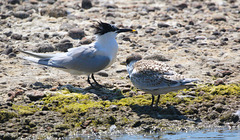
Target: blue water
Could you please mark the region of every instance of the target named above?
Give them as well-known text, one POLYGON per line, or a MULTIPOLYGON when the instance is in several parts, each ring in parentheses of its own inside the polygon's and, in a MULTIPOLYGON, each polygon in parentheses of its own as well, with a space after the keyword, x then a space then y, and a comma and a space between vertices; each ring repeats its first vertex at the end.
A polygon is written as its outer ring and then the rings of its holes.
POLYGON ((84 136, 80 135, 69 138, 72 140, 99 140, 103 139, 114 140, 240 140, 240 130, 224 130, 212 131, 208 131, 204 130, 206 131, 185 132, 172 132, 160 134, 150 135, 127 135, 127 134, 115 136, 111 136, 103 137, 99 138, 99 137, 88 136, 84 136))

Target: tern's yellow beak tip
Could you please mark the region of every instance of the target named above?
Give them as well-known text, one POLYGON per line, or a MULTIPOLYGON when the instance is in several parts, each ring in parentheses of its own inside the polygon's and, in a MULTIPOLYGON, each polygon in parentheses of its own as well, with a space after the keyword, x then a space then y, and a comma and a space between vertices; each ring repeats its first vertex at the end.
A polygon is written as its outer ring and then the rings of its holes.
POLYGON ((137 31, 133 29, 132 32, 136 32, 137 31))

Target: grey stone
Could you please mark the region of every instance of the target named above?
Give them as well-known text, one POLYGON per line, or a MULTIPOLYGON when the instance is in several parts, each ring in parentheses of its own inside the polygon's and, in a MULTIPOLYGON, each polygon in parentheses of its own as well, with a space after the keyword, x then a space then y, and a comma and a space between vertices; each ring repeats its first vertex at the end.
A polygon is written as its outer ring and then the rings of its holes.
POLYGON ((82 8, 84 9, 88 9, 92 8, 92 4, 91 0, 82 0, 82 8))
POLYGON ((226 23, 227 20, 225 16, 221 15, 215 15, 214 17, 213 15, 213 20, 216 21, 225 21, 226 23))
POLYGON ((55 47, 57 51, 67 52, 68 49, 73 47, 73 44, 68 40, 64 40, 59 43, 55 44, 55 47))
POLYGON ((45 52, 43 53, 48 52, 52 52, 56 49, 50 44, 46 43, 41 43, 43 44, 37 44, 36 47, 38 49, 33 50, 36 52, 45 52))
POLYGON ((27 97, 30 97, 28 98, 32 101, 36 101, 41 99, 47 95, 43 92, 41 91, 28 91, 30 92, 26 93, 27 97))
POLYGON ((10 4, 20 4, 20 0, 8 0, 7 2, 10 4))
POLYGON ((30 14, 24 11, 18 11, 14 13, 13 12, 14 17, 22 19, 28 18, 30 15, 30 14))
POLYGON ((169 25, 164 23, 158 23, 158 27, 161 28, 165 28, 169 27, 169 25))
POLYGON ((1 53, 7 55, 9 54, 13 51, 12 47, 10 47, 8 48, 1 53))
POLYGON ((174 35, 178 33, 176 30, 169 30, 169 33, 172 35, 174 35))
POLYGON ((68 34, 71 38, 76 39, 81 39, 85 36, 85 32, 82 30, 78 28, 74 28, 70 30, 69 30, 68 34))
POLYGON ((182 10, 188 7, 189 6, 185 3, 180 4, 175 6, 180 10, 182 10))
POLYGON ((63 8, 54 8, 50 10, 48 14, 50 17, 56 17, 54 18, 63 17, 67 16, 67 11, 63 8))
POLYGON ((11 36, 11 39, 20 40, 22 40, 22 35, 15 33, 14 32, 11 36))

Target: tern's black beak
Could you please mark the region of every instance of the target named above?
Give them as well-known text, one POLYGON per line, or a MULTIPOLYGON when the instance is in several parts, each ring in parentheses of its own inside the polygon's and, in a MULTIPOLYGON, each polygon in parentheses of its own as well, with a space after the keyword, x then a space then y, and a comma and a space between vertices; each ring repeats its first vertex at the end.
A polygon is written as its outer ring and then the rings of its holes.
POLYGON ((135 32, 137 30, 129 29, 119 29, 115 32, 117 33, 128 32, 135 32))

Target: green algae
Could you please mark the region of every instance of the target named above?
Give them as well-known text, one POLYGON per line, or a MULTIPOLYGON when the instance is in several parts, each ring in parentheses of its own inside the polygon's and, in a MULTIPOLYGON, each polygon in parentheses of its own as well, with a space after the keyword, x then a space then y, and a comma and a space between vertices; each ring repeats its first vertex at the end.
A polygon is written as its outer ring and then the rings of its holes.
POLYGON ((32 104, 24 105, 19 105, 13 104, 12 109, 18 112, 19 115, 24 115, 22 116, 27 115, 25 116, 29 115, 32 115, 40 109, 37 108, 32 106, 32 104))
MULTIPOLYGON (((104 101, 100 99, 96 101, 91 98, 92 94, 71 93, 68 89, 63 89, 58 93, 54 95, 50 95, 42 99, 43 100, 45 104, 54 104, 55 101, 59 102, 54 106, 50 108, 51 110, 60 112, 64 114, 67 113, 72 113, 76 112, 80 113, 83 112, 87 112, 89 108, 106 108, 110 106, 110 105, 127 106, 136 105, 136 104, 141 106, 150 105, 151 103, 151 95, 149 94, 141 95, 137 95, 132 97, 128 97, 122 98, 121 99, 117 98, 111 102, 107 100, 104 101)), ((160 104, 171 104, 175 105, 183 103, 186 105, 189 105, 195 103, 199 103, 214 99, 224 95, 240 95, 240 85, 238 84, 231 84, 229 85, 223 85, 215 86, 211 85, 207 86, 200 86, 194 89, 185 89, 181 91, 177 92, 172 92, 162 95, 161 96, 160 100, 160 104), (180 98, 176 96, 180 94, 183 92, 187 93, 193 91, 195 91, 195 95, 194 97, 190 97, 180 98), (200 92, 204 92, 203 96, 199 94, 200 92)), ((137 88, 132 88, 133 92, 137 92, 137 88)), ((129 93, 125 93, 126 96, 129 93)))
POLYGON ((17 117, 17 114, 11 111, 5 110, 0 110, 0 123, 2 123, 7 121, 12 118, 17 117))

